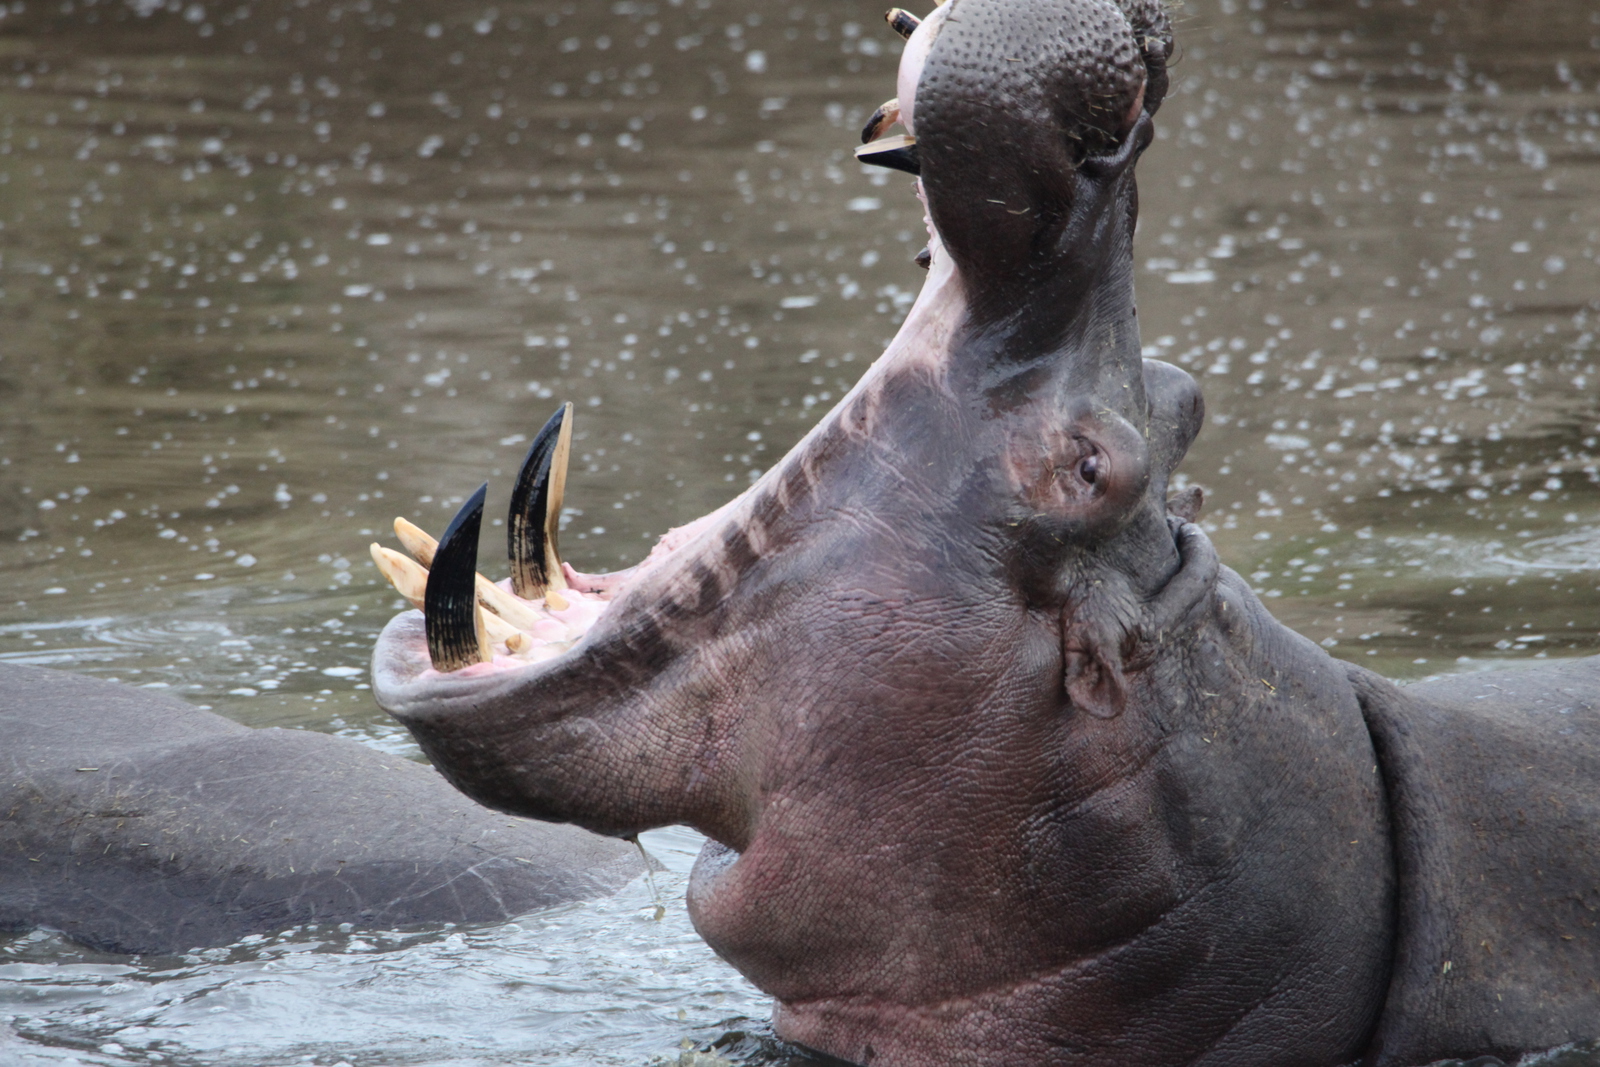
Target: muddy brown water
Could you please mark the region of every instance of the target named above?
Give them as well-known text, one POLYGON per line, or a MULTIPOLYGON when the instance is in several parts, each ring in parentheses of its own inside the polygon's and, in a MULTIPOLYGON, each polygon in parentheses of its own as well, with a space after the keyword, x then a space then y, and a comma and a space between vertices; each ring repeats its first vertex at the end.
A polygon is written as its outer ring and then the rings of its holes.
MULTIPOLYGON (((789 447, 881 351, 920 285, 921 215, 904 176, 864 171, 850 156, 862 121, 892 90, 898 47, 875 4, 850 0, 561 2, 6 0, 0 27, 0 657, 160 687, 246 723, 330 730, 398 751, 413 751, 372 702, 364 677, 373 636, 398 605, 366 559, 396 514, 437 530, 484 477, 499 508, 529 436, 562 399, 579 409, 563 550, 582 569, 633 562, 664 531, 723 503, 789 447)), ((1196 0, 1177 14, 1182 59, 1142 169, 1138 275, 1146 352, 1187 366, 1203 383, 1212 418, 1181 471, 1208 491, 1207 530, 1282 619, 1339 655, 1405 679, 1600 649, 1600 345, 1600 10, 1583 1, 1196 0)), ((639 1063, 761 1022, 764 1000, 697 944, 677 902, 692 837, 659 836, 669 916, 656 924, 648 890, 496 932, 363 940, 361 932, 301 931, 228 952, 149 962, 86 954, 44 933, 0 939, 1 1058, 118 1063, 639 1063), (495 977, 457 963, 470 948, 495 977)), ((503 530, 487 529, 486 566, 503 530)))

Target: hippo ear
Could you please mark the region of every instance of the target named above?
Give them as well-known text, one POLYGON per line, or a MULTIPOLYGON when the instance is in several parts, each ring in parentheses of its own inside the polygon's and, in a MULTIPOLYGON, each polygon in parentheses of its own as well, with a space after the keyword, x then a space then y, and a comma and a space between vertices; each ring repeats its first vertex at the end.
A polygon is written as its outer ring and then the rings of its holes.
POLYGON ((1137 622, 1136 600, 1124 583, 1113 579, 1104 579, 1089 584, 1083 595, 1070 597, 1062 616, 1062 652, 1063 686, 1071 705, 1098 718, 1109 719, 1120 715, 1126 705, 1127 683, 1124 665, 1124 647, 1137 622))
POLYGON ((1074 634, 1069 628, 1064 642, 1063 653, 1064 688, 1072 705, 1098 718, 1109 719, 1118 716, 1125 706, 1127 687, 1120 656, 1115 649, 1098 642, 1082 640, 1083 634, 1074 634))
POLYGON ((1172 52, 1173 38, 1166 0, 1116 0, 1117 5, 1127 19, 1132 28, 1147 70, 1147 79, 1143 99, 1143 109, 1153 116, 1165 97, 1168 86, 1167 64, 1172 52))

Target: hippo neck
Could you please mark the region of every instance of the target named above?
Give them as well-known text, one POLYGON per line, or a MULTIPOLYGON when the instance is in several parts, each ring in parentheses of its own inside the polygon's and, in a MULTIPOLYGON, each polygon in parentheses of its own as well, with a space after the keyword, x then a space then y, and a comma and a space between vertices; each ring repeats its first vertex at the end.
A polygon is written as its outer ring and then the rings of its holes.
POLYGON ((954 390, 981 395, 1000 410, 1045 394, 1089 398, 1141 427, 1144 421, 1143 370, 1134 285, 1133 244, 1137 197, 1133 171, 1129 168, 1107 180, 1089 172, 1073 176, 1077 196, 1056 216, 1042 218, 1025 243, 1006 248, 978 246, 951 252, 970 297, 970 310, 951 353, 954 390))

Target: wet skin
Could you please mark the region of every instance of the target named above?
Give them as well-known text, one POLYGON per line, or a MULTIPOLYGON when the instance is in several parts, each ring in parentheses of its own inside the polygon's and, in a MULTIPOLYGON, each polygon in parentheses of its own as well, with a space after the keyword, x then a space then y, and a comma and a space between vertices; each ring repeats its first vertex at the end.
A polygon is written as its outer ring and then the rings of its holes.
MULTIPOLYGON (((375 692, 455 785, 488 806, 619 835, 681 821, 710 836, 690 887, 690 913, 708 944, 774 997, 779 1035, 859 1064, 1399 1064, 1544 1047, 1600 1035, 1600 894, 1600 664, 1395 688, 1278 625, 1193 523, 1199 498, 1168 499, 1167 482, 1204 420, 1199 389, 1184 371, 1141 357, 1133 288, 1134 169, 1165 89, 1171 31, 1158 4, 1101 0, 949 0, 910 36, 896 97, 866 132, 896 113, 908 136, 862 153, 918 175, 929 218, 929 279, 898 336, 854 390, 748 493, 661 544, 636 570, 590 577, 551 564, 513 588, 543 623, 583 601, 587 615, 547 641, 482 631, 472 578, 480 497, 441 540, 420 612, 392 621, 374 654, 375 692)), ((550 438, 548 427, 519 482, 510 528, 549 532, 550 438)), ((532 533, 510 546, 514 575, 552 557, 532 533)))
POLYGON ((118 952, 177 953, 305 923, 352 923, 378 930, 420 924, 504 921, 539 907, 605 895, 642 873, 642 861, 633 846, 565 827, 504 818, 469 803, 427 768, 344 739, 307 731, 247 728, 164 695, 63 672, 0 664, 0 873, 0 930, 48 926, 94 948, 118 952))

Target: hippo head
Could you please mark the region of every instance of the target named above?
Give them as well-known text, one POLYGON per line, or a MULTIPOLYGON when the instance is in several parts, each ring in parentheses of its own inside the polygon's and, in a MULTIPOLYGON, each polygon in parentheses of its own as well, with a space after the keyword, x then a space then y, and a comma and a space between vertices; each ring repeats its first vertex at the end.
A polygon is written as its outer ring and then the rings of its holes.
POLYGON ((1217 568, 1188 503, 1168 508, 1167 481, 1201 425, 1196 384, 1179 369, 1142 359, 1133 288, 1134 170, 1165 88, 1171 34, 1160 0, 949 0, 912 32, 899 73, 898 115, 908 134, 881 151, 917 176, 929 227, 928 278, 896 339, 851 392, 785 458, 730 504, 669 536, 634 570, 587 577, 560 563, 553 546, 570 415, 560 412, 535 444, 512 504, 512 592, 473 577, 477 514, 471 503, 436 549, 421 606, 389 624, 374 655, 375 693, 455 786, 490 807, 619 835, 684 822, 710 837, 689 886, 691 917, 710 946, 776 999, 779 1035, 860 1064, 1037 1063, 1127 1009, 1086 990, 1096 960, 1137 946, 1183 897, 1169 835, 1152 824, 1163 644, 1214 584, 1217 568))

